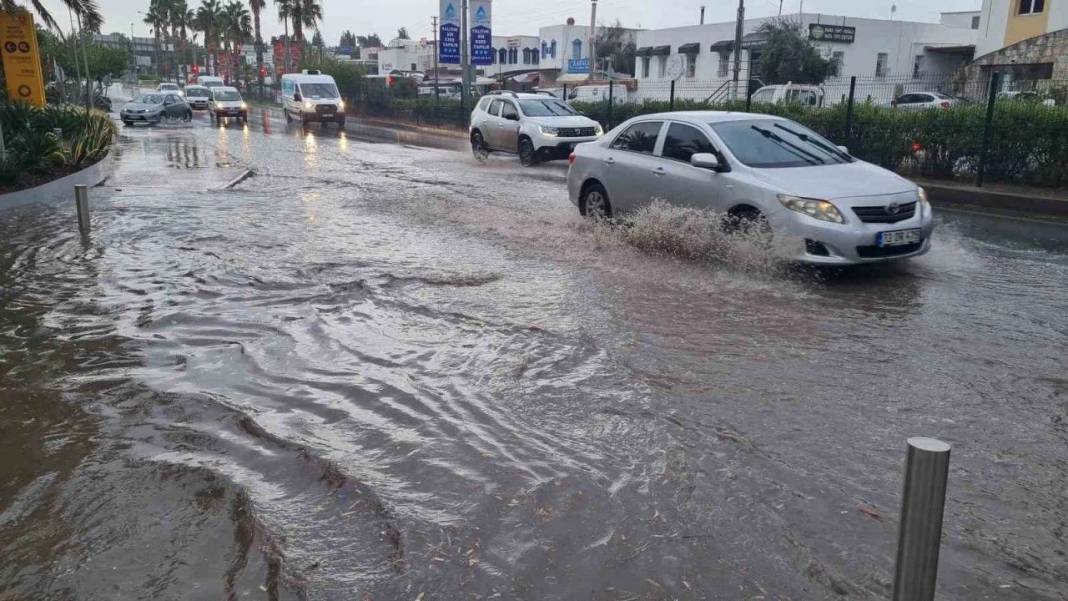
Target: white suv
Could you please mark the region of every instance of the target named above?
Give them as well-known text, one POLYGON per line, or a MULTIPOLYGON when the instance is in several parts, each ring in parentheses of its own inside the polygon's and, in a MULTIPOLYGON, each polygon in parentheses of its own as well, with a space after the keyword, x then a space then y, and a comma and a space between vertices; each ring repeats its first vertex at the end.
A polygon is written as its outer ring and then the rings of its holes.
POLYGON ((578 113, 563 101, 547 93, 518 93, 506 92, 492 92, 481 99, 471 114, 470 135, 472 150, 478 159, 491 151, 500 151, 518 154, 523 165, 530 166, 540 161, 567 158, 577 144, 599 140, 604 132, 599 123, 578 113))

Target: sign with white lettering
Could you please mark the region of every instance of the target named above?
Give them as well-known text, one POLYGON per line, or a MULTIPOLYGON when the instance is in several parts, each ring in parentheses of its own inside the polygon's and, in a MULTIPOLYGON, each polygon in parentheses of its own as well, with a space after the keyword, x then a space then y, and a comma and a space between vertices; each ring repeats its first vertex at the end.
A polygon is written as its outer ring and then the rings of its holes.
POLYGON ((809 36, 811 40, 815 41, 845 43, 853 43, 855 40, 855 27, 809 23, 809 36))
POLYGON ((476 65, 491 65, 494 61, 492 42, 491 11, 491 0, 469 0, 471 30, 470 34, 471 64, 476 65))
POLYGON ((443 64, 461 64, 461 17, 459 0, 440 0, 439 62, 443 64))

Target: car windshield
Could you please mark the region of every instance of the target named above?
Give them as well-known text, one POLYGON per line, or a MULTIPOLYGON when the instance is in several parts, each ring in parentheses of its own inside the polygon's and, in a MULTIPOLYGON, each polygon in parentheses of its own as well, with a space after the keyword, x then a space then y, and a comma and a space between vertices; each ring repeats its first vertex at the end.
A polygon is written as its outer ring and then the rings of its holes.
POLYGON ((534 117, 547 116, 570 116, 578 114, 571 107, 561 101, 553 99, 539 100, 524 100, 519 103, 525 115, 534 117))
POLYGON ((828 140, 801 125, 791 121, 762 119, 758 120, 744 120, 713 123, 712 127, 737 159, 749 167, 764 168, 777 168, 846 163, 854 160, 828 140))
POLYGON ((304 97, 315 99, 331 98, 335 98, 339 97, 338 91, 335 85, 331 83, 305 83, 300 85, 301 92, 304 97))
POLYGON ((215 92, 215 100, 222 101, 238 101, 242 99, 239 93, 235 91, 220 90, 215 92))
POLYGON ((210 94, 206 88, 192 87, 186 89, 186 96, 193 97, 206 97, 210 94))
POLYGON ((160 87, 161 90, 178 90, 179 86, 175 84, 161 84, 160 87))
POLYGON ((136 101, 143 104, 163 104, 163 95, 157 94, 145 94, 136 101))

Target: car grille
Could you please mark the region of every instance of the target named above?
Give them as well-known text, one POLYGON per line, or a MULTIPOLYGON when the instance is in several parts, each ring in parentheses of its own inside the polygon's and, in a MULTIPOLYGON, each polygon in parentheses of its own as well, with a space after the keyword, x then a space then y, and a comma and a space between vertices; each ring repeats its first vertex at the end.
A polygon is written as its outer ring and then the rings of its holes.
POLYGON ((884 247, 872 246, 860 246, 856 247, 858 256, 862 258, 878 258, 889 257, 907 254, 918 251, 923 246, 923 241, 921 240, 915 243, 904 245, 884 247))
POLYGON ((334 113, 338 111, 334 105, 316 105, 316 114, 330 113, 334 113))
POLYGON ((887 205, 881 206, 857 207, 853 207, 853 212, 859 217, 862 222, 871 223, 894 223, 912 218, 914 216, 916 208, 916 201, 906 203, 899 203, 897 212, 892 214, 887 211, 887 205))
POLYGON ((591 137, 595 135, 595 127, 588 127, 566 128, 558 128, 558 137, 591 137))

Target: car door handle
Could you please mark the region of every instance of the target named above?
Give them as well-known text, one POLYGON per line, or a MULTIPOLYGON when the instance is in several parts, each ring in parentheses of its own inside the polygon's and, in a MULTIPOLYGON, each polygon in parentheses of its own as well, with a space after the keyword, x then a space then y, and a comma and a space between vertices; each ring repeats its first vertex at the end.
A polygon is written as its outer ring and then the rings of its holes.
POLYGON ((658 168, 652 170, 653 173, 658 177, 663 175, 666 174, 666 170, 662 167, 656 167, 658 168))

